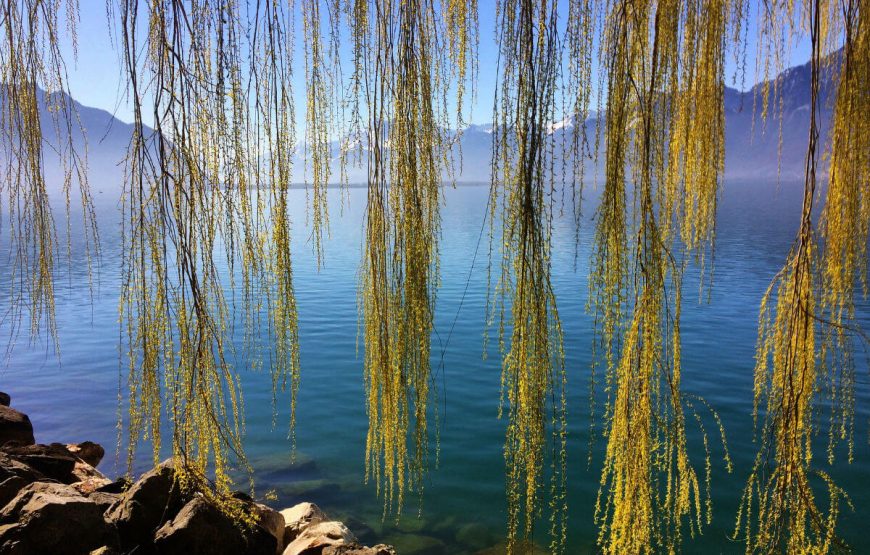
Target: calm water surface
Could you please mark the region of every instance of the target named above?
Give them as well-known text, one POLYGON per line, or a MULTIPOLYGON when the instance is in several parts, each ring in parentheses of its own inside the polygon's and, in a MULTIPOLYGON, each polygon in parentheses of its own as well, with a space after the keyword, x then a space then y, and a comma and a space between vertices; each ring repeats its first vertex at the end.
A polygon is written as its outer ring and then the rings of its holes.
MULTIPOLYGON (((485 320, 487 235, 485 230, 475 259, 486 207, 487 187, 448 188, 443 212, 442 285, 439 291, 433 348, 440 412, 440 465, 431 472, 421 504, 411 498, 399 523, 381 518, 382 506, 373 486, 364 484, 363 465, 366 426, 361 354, 357 347, 357 285, 365 191, 351 188, 343 210, 336 190, 332 192, 331 234, 326 246, 326 267, 316 271, 304 212, 305 192, 295 192, 293 256, 301 338, 302 383, 298 398, 297 461, 291 464, 285 405, 279 406, 278 425, 273 428, 270 380, 266 373, 244 370, 248 452, 255 469, 258 496, 274 489, 282 506, 309 499, 348 523, 362 541, 394 543, 401 553, 474 553, 499 545, 505 529, 505 505, 502 449, 505 421, 497 419, 500 369, 498 353, 491 349, 488 358, 482 358, 485 320)), ((787 183, 778 193, 769 185, 727 183, 720 209, 714 285, 709 301, 692 294, 698 276, 687 277, 683 326, 684 389, 705 398, 722 416, 735 469, 726 473, 721 447, 712 441, 714 518, 702 536, 685 541, 684 552, 741 553, 743 545, 729 540, 740 495, 756 450, 752 440, 752 377, 758 304, 766 288, 783 261, 795 231, 801 199, 787 183)), ((56 286, 61 355, 59 362, 46 344, 21 338, 0 373, 0 389, 12 393, 14 406, 32 416, 38 442, 91 439, 111 448, 117 444, 118 398, 126 389, 119 372, 117 203, 105 194, 99 198, 103 255, 93 300, 86 294, 87 274, 76 244, 70 269, 56 286)), ((588 460, 591 320, 585 311, 589 250, 594 223, 584 219, 577 254, 571 216, 556 221, 553 258, 554 284, 564 328, 569 386, 569 455, 570 553, 594 552, 595 534, 592 511, 598 486, 602 446, 599 441, 588 460)), ((870 539, 864 530, 870 503, 870 453, 868 446, 868 370, 863 358, 858 369, 858 407, 854 464, 845 464, 843 455, 829 470, 820 449, 816 458, 850 494, 856 511, 844 510, 839 531, 858 553, 870 551, 870 539)), ((690 428, 690 452, 700 473, 703 469, 703 447, 696 428, 690 428)), ((108 454, 101 468, 110 475, 124 472, 123 454, 118 458, 108 454)), ((865 302, 859 308, 859 320, 870 330, 870 309, 865 302)), ((148 463, 147 446, 136 464, 141 469, 148 463)), ((705 415, 705 423, 715 436, 715 424, 705 415)), ((9 306, 3 290, 0 306, 9 306)))

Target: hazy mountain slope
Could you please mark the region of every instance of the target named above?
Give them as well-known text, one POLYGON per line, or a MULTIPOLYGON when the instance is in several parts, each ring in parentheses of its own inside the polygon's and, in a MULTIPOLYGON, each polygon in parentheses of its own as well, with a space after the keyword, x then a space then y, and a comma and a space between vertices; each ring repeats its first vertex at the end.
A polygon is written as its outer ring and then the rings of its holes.
MULTIPOLYGON (((727 87, 725 94, 726 132, 726 179, 746 179, 775 180, 778 171, 783 182, 803 176, 803 166, 808 134, 809 88, 810 69, 808 63, 788 69, 777 77, 781 90, 782 108, 772 107, 766 121, 762 121, 760 102, 754 106, 762 85, 757 85, 745 93, 727 87), (780 128, 782 141, 780 157, 780 128)), ((75 107, 83 134, 75 122, 72 127, 75 145, 81 151, 86 143, 91 182, 95 190, 119 188, 123 177, 123 162, 133 129, 132 125, 120 121, 107 111, 85 106, 65 95, 53 97, 53 102, 64 101, 75 107)), ((486 182, 490 179, 493 126, 488 124, 470 126, 463 131, 452 152, 458 170, 455 176, 458 183, 486 182)), ((571 166, 570 138, 575 122, 567 119, 551 125, 551 131, 556 137, 555 170, 560 173, 563 164, 571 166)), ((822 135, 826 140, 832 110, 833 75, 827 71, 821 86, 821 119, 822 135)), ((356 145, 350 149, 347 179, 350 183, 366 183, 365 150, 356 145)), ((310 181, 310 172, 307 168, 305 146, 300 142, 295 160, 294 182, 310 181)), ((53 121, 45 107, 45 94, 40 91, 43 130, 47 145, 57 145, 53 121)), ((59 186, 60 171, 57 157, 52 148, 46 148, 46 171, 51 186, 59 186)), ((338 181, 340 151, 338 141, 332 143, 332 181, 338 181)), ((602 175, 604 144, 599 144, 599 159, 595 167, 587 160, 587 176, 602 175)), ((593 142, 596 123, 594 114, 586 123, 589 140, 593 142)))
MULTIPOLYGON (((726 146, 725 179, 754 179, 775 181, 778 175, 783 182, 803 177, 809 122, 809 90, 810 68, 808 63, 787 70, 777 77, 780 89, 781 107, 772 105, 766 118, 762 117, 761 94, 763 84, 759 84, 744 93, 727 86, 725 92, 726 146)), ((487 182, 490 178, 493 124, 471 125, 463 131, 460 137, 462 166, 456 181, 463 182, 487 182)), ((555 135, 556 144, 555 170, 560 173, 563 165, 571 167, 571 134, 576 123, 569 118, 551 125, 551 133, 555 135)), ((820 93, 822 137, 826 139, 832 114, 833 73, 828 70, 823 76, 820 93)), ((604 141, 599 144, 599 158, 593 167, 594 159, 587 159, 587 176, 603 174, 604 141)), ((593 115, 586 122, 587 137, 590 144, 594 143, 597 116, 593 115)), ((364 182, 366 178, 365 169, 349 168, 350 182, 364 182)), ((333 174, 338 175, 338 143, 333 143, 333 174)), ((300 158, 296 167, 304 167, 304 161, 300 158)), ((458 159, 459 147, 454 149, 454 158, 458 159)))
MULTIPOLYGON (((787 70, 777 77, 780 88, 781 107, 770 105, 768 118, 762 121, 761 83, 743 94, 730 88, 726 90, 725 100, 726 114, 726 178, 739 179, 776 178, 779 164, 781 180, 799 179, 803 177, 809 129, 810 87, 810 65, 808 63, 787 70), (778 155, 780 135, 782 139, 780 159, 778 155)), ((835 79, 832 70, 826 70, 820 85, 820 130, 823 144, 827 146, 834 99, 835 79)))
MULTIPOLYGON (((134 127, 116 118, 110 113, 102 109, 85 106, 63 93, 55 93, 49 96, 43 90, 38 90, 38 100, 40 107, 40 118, 45 146, 44 151, 45 158, 44 163, 47 182, 50 192, 60 188, 63 174, 58 149, 64 148, 70 136, 76 152, 87 157, 88 173, 93 192, 120 189, 123 176, 126 151, 132 136, 134 127), (67 113, 73 113, 78 118, 69 123, 61 116, 56 123, 50 110, 57 114, 60 103, 67 103, 67 113)), ((145 133, 152 133, 150 129, 146 128, 145 133)))

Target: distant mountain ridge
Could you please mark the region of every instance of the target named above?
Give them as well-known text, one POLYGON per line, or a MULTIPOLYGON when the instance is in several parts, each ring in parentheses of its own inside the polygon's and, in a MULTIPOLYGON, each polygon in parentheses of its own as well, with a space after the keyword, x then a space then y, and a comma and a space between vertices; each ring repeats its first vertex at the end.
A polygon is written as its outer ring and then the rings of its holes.
MULTIPOLYGON (((760 102, 761 83, 744 92, 729 87, 725 89, 726 145, 725 179, 775 179, 788 180, 801 178, 808 137, 808 124, 810 67, 808 63, 787 69, 777 77, 782 103, 781 109, 771 106, 767 119, 762 122, 760 102)), ((54 93, 75 107, 84 135, 79 130, 78 124, 74 124, 74 144, 80 149, 87 143, 88 162, 92 185, 110 190, 112 181, 120 182, 123 177, 123 165, 134 126, 121 121, 105 110, 86 106, 62 93, 54 93)), ((490 178, 493 132, 493 124, 471 124, 463 130, 452 152, 456 165, 462 160, 461 169, 454 177, 458 183, 488 182, 490 178)), ((825 71, 820 92, 821 135, 826 142, 832 114, 832 95, 835 83, 831 71, 825 71)), ((550 124, 549 132, 555 135, 557 156, 569 149, 571 140, 567 135, 576 124, 571 117, 550 124)), ((367 179, 365 160, 358 160, 359 144, 349 152, 346 174, 349 183, 364 183, 367 179)), ((294 183, 309 182, 311 173, 306 163, 305 145, 301 141, 297 146, 294 168, 294 183)), ((45 93, 40 91, 41 120, 47 144, 54 144, 52 119, 46 108, 45 93)), ((338 181, 340 174, 341 143, 336 141, 331 144, 331 181, 338 181)), ((52 152, 46 148, 46 168, 50 181, 61 173, 52 167, 52 152)), ((602 174, 603 140, 597 166, 587 168, 587 175, 602 174)), ((592 113, 586 123, 588 135, 594 133, 597 115, 592 113)), ((570 161, 556 160, 557 167, 570 161)), ((446 132, 449 140, 456 136, 451 132, 446 132)))
MULTIPOLYGON (((729 87, 725 88, 724 99, 726 130, 725 180, 757 179, 789 181, 802 178, 808 141, 810 92, 810 64, 806 63, 787 69, 776 77, 782 108, 773 105, 773 98, 766 118, 762 118, 761 102, 763 82, 744 92, 729 87)), ((493 123, 468 125, 459 137, 459 147, 453 150, 454 160, 462 160, 461 173, 455 176, 458 183, 488 182, 490 178, 493 132, 493 123)), ((833 68, 838 64, 833 63, 823 72, 820 93, 821 138, 826 141, 832 116, 834 84, 833 68)), ((566 135, 572 133, 576 122, 570 117, 550 124, 548 132, 555 135, 557 157, 561 152, 570 151, 571 138, 566 135)), ((590 159, 586 171, 588 176, 603 176, 604 143, 601 139, 598 161, 594 168, 590 159)), ((362 169, 350 167, 347 170, 349 182, 366 182, 366 175, 362 169)), ((586 121, 587 135, 591 144, 599 115, 593 112, 586 121)), ((333 158, 332 175, 338 176, 339 143, 335 141, 332 145, 333 158)), ((299 156, 296 168, 304 168, 304 157, 299 156)), ((569 160, 556 160, 556 171, 569 160)))

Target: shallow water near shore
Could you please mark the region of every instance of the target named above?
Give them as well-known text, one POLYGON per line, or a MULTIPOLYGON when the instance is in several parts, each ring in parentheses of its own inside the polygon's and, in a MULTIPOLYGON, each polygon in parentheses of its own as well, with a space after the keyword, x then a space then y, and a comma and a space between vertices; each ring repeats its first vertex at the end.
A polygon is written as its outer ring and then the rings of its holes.
MULTIPOLYGON (((342 207, 339 190, 330 190, 330 235, 325 245, 325 267, 318 272, 309 240, 304 190, 292 194, 294 284, 298 301, 302 376, 298 400, 295 463, 288 437, 288 396, 279 396, 274 427, 270 377, 263 371, 244 370, 251 365, 242 352, 236 353, 245 392, 246 442, 258 497, 270 492, 278 497, 269 503, 280 508, 303 500, 316 502, 329 514, 345 521, 364 543, 393 543, 401 554, 497 552, 505 531, 506 507, 502 448, 506 421, 498 419, 500 361, 496 341, 491 341, 487 359, 483 359, 489 223, 484 223, 488 191, 486 186, 446 187, 441 246, 441 277, 432 350, 440 428, 440 455, 436 464, 433 436, 431 469, 422 498, 408 497, 401 518, 385 517, 373 483, 364 483, 365 413, 361 346, 358 341, 357 287, 366 190, 349 189, 342 207)), ((684 552, 739 553, 745 546, 730 538, 741 493, 758 446, 753 441, 752 380, 759 300, 787 255, 801 211, 799 186, 727 182, 720 205, 713 289, 699 296, 696 270, 686 276, 682 327, 684 391, 701 396, 721 415, 735 469, 727 474, 713 419, 700 412, 711 439, 713 522, 700 537, 684 539, 684 552)), ((73 241, 73 257, 56 283, 60 363, 47 344, 21 336, 9 359, 0 365, 0 390, 11 393, 14 407, 32 416, 37 442, 92 440, 107 446, 102 471, 113 476, 125 470, 125 453, 111 456, 118 441, 118 401, 125 395, 124 369, 119 369, 119 328, 117 306, 120 243, 116 199, 97 199, 103 252, 92 299, 87 292, 87 275, 79 246, 73 241)), ((595 553, 594 505, 598 488, 603 441, 598 437, 589 456, 589 390, 592 320, 586 312, 588 262, 594 224, 591 202, 581 224, 578 247, 570 207, 554 224, 552 276, 564 332, 569 391, 569 553, 595 553)), ((845 448, 840 450, 834 467, 828 467, 822 448, 827 438, 824 423, 814 464, 828 472, 850 496, 856 510, 843 508, 838 531, 857 553, 870 552, 870 539, 863 529, 870 506, 870 450, 868 446, 868 370, 864 351, 858 348, 855 462, 847 465, 845 448)), ((703 473, 704 451, 698 428, 689 425, 689 453, 699 473, 703 473)), ((857 316, 864 329, 870 329, 870 305, 861 299, 857 316)), ((143 446, 135 463, 138 470, 150 464, 149 446, 143 446)), ((818 488, 818 505, 827 507, 827 496, 818 488)), ((0 291, 0 306, 8 306, 8 291, 0 291)), ((8 269, 0 268, 0 283, 6 283, 8 269)), ((0 241, 0 252, 7 253, 6 235, 0 241)), ((8 327, 0 326, 0 338, 8 336, 8 327)))

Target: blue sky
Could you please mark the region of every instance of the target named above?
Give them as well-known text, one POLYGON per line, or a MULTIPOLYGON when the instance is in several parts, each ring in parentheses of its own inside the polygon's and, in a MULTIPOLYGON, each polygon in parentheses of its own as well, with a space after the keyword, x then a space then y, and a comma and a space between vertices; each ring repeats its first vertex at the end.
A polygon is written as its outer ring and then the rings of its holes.
MULTIPOLYGON (((101 0, 80 0, 80 20, 78 26, 78 56, 73 58, 71 45, 67 39, 62 45, 68 65, 69 85, 73 97, 84 105, 98 107, 114 113, 119 119, 129 122, 132 118, 123 83, 115 31, 108 22, 106 4, 101 0)), ((492 118, 492 100, 495 86, 497 57, 495 37, 496 0, 479 0, 479 73, 477 83, 477 100, 472 109, 472 121, 476 123, 490 122, 492 118)), ((304 112, 304 70, 301 43, 296 46, 297 64, 295 68, 295 90, 297 97, 297 121, 301 128, 304 112)), ((755 37, 754 14, 749 24, 748 73, 746 86, 751 86, 755 37)), ((809 54, 806 46, 802 41, 792 50, 792 64, 805 62, 809 54)), ((567 0, 560 2, 563 22, 567 14, 567 0)), ((725 74, 729 80, 734 73, 734 63, 730 62, 725 74)), ((297 22, 297 35, 301 35, 301 22, 297 22)))

